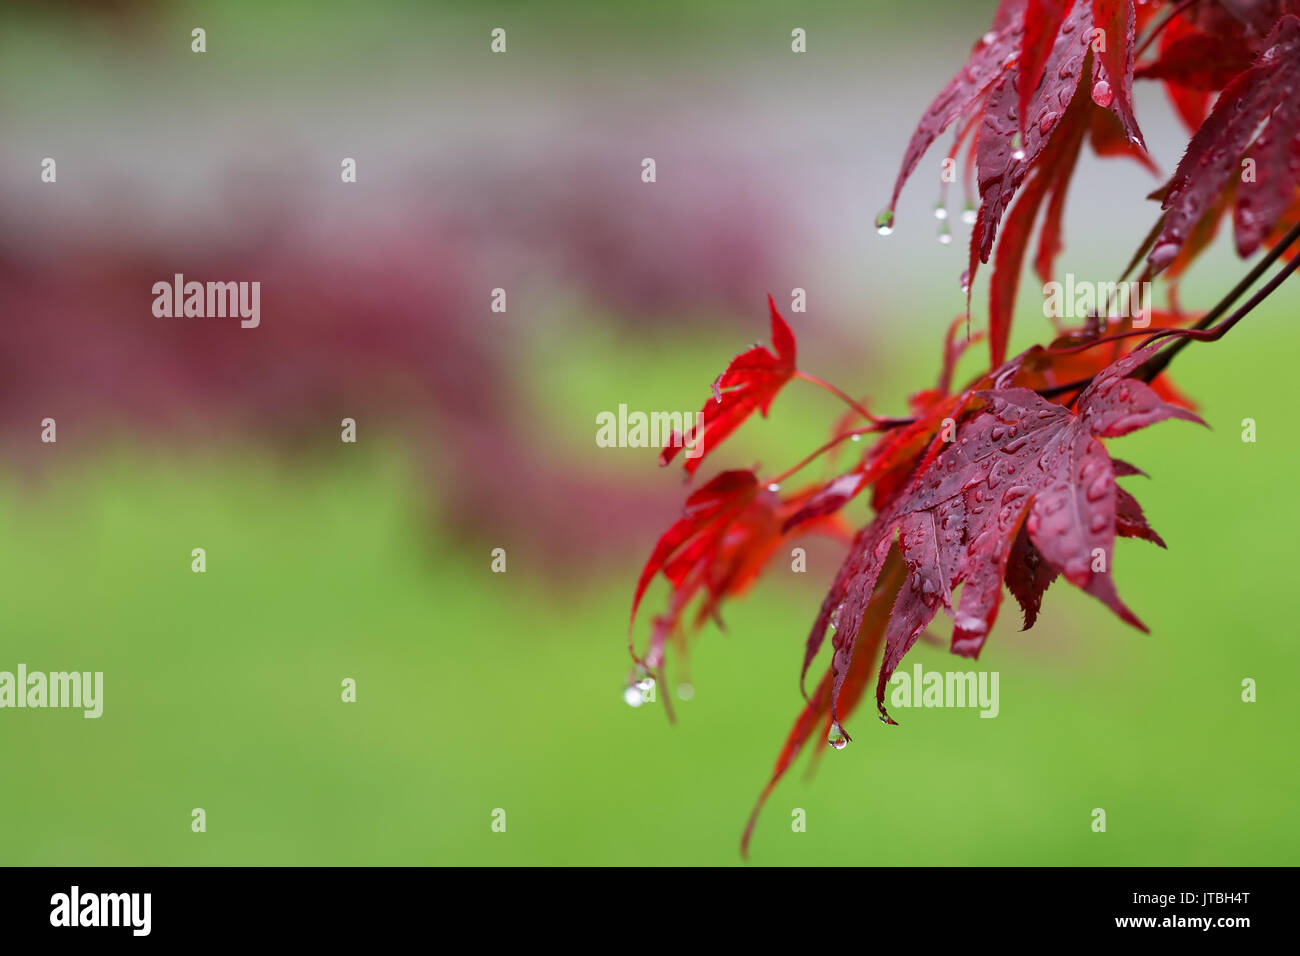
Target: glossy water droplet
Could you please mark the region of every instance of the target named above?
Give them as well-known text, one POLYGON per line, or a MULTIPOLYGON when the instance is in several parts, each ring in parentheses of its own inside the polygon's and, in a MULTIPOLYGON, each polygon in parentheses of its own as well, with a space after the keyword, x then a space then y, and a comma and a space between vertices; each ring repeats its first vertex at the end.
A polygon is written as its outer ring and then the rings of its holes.
POLYGON ((629 686, 624 689, 623 697, 624 701, 630 706, 634 708, 640 707, 644 701, 642 693, 634 686, 629 686))
POLYGON ((1106 496, 1110 488, 1110 481, 1105 476, 1091 483, 1087 488, 1084 494, 1088 501, 1093 502, 1099 501, 1106 496))
POLYGON ((693 685, 687 682, 683 682, 677 686, 677 695, 681 700, 686 701, 693 699, 695 692, 693 685))
POLYGON ((894 214, 893 210, 887 209, 879 213, 875 221, 875 226, 878 233, 883 236, 888 236, 893 232, 894 218, 894 214))
POLYGON ((946 245, 952 243, 952 236, 951 231, 946 222, 944 222, 939 230, 937 239, 940 243, 946 245))
POLYGON ((767 489, 770 492, 775 493, 779 492, 780 488, 779 484, 775 482, 768 484, 767 489))
POLYGON ((833 723, 828 736, 828 743, 831 748, 835 750, 841 750, 845 748, 849 742, 847 737, 838 723, 833 723))
POLYGON ((935 218, 942 221, 948 219, 948 211, 941 201, 935 205, 934 214, 935 218))
POLYGON ((851 435, 851 441, 856 442, 861 441, 862 436, 858 434, 851 435))
POLYGON ((965 206, 962 213, 962 221, 969 225, 973 225, 977 220, 977 213, 975 207, 969 201, 965 206))
POLYGON ((1023 497, 1031 491, 1031 487, 1024 485, 1013 485, 1004 492, 1002 499, 1002 504, 1009 504, 1019 498, 1023 497))
POLYGON ((1113 100, 1113 93, 1109 83, 1105 80, 1098 80, 1093 86, 1091 92, 1091 96, 1094 102, 1099 106, 1103 108, 1109 107, 1113 100))

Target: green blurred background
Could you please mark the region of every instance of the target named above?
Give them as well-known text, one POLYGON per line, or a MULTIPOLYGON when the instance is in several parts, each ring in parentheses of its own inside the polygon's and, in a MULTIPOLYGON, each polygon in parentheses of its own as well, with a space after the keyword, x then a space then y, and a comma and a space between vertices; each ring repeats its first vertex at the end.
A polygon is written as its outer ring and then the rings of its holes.
MULTIPOLYGON (((626 613, 639 566, 684 495, 679 474, 656 470, 653 452, 593 445, 599 410, 694 408, 729 357, 765 333, 764 294, 809 288, 810 313, 793 317, 803 366, 895 413, 937 374, 941 335, 958 307, 965 227, 950 247, 936 244, 924 177, 911 184, 889 240, 870 229, 913 122, 991 16, 991 4, 798 4, 334 5, 233 3, 8 9, 0 54, 4 96, 5 282, 22 291, 7 315, 7 366, 28 370, 5 394, 7 467, 0 488, 1 669, 104 671, 106 712, 0 710, 0 864, 735 865, 743 823, 801 703, 796 681, 804 635, 839 555, 814 547, 806 576, 778 558, 757 589, 696 641, 675 727, 656 704, 624 705, 626 613), (411 260, 467 290, 454 308, 432 313, 417 283, 394 290, 393 352, 362 352, 333 326, 316 339, 308 307, 276 368, 288 383, 254 399, 235 352, 201 368, 210 387, 190 394, 189 344, 150 357, 147 282, 137 283, 142 335, 112 363, 103 357, 122 334, 100 295, 63 302, 82 257, 137 256, 147 277, 165 278, 169 236, 194 245, 192 262, 245 253, 254 264, 271 236, 267 179, 299 196, 284 219, 337 245, 420 249, 434 216, 447 243, 411 260), (23 331, 44 304, 73 313, 99 376, 77 375, 23 331), (429 368, 425 391, 383 391, 389 379, 421 376, 392 356, 426 333, 451 366, 429 368), (56 446, 36 445, 41 407, 83 388, 56 446), (338 155, 358 155, 364 197, 338 199, 338 155), (637 206, 641 156, 661 156, 655 203, 637 206), (355 446, 338 443, 338 419, 375 395, 355 446), (463 350, 484 355, 485 375, 443 390, 463 350), (35 171, 42 155, 60 155, 59 199, 41 193, 35 171), (192 24, 209 29, 209 59, 196 63, 187 47, 192 24), (508 315, 488 313, 486 288, 511 289, 508 315), (491 26, 509 29, 507 57, 485 53, 491 26), (303 383, 286 371, 310 352, 320 375, 303 383), (791 27, 809 30, 806 59, 788 53, 791 27), (139 409, 153 400, 177 411, 160 424, 139 409), (424 204, 410 222, 388 223, 416 194, 424 204), (115 404, 134 378, 164 384, 115 404), (190 573, 191 548, 207 549, 207 573, 190 573), (45 263, 25 251, 46 241, 60 256, 45 263), (490 573, 495 547, 508 550, 508 573, 490 573), (340 680, 357 680, 357 703, 340 702, 340 680), (193 807, 207 811, 207 833, 190 832, 193 807), (609 183, 572 169, 620 168, 609 183), (711 240, 688 254, 673 249, 699 233, 711 240)), ((896 728, 856 714, 853 745, 825 756, 811 781, 797 767, 770 800, 751 849, 754 864, 1297 864, 1297 646, 1284 613, 1297 561, 1288 375, 1300 340, 1290 288, 1219 342, 1187 349, 1173 369, 1212 430, 1173 422, 1121 440, 1112 450, 1152 475, 1126 480, 1170 550, 1126 540, 1117 549, 1119 589, 1153 632, 1132 632, 1087 597, 1058 583, 1030 633, 1007 607, 978 665, 1001 673, 1001 716, 982 721, 973 710, 901 710, 896 728), (1258 703, 1241 702, 1242 679, 1258 680, 1258 703), (1107 833, 1091 832, 1094 807, 1107 810, 1107 833), (1242 419, 1256 419, 1258 442, 1241 441, 1242 419), (807 832, 791 832, 793 809, 807 810, 807 832)), ((1101 278, 1121 267, 1153 216, 1142 170, 1087 156, 1072 196, 1063 267, 1101 278)), ((792 387, 717 462, 778 468, 817 446, 839 410, 824 393, 792 387)), ((1185 306, 1207 306, 1244 271, 1222 242, 1182 285, 1185 306)), ((1138 112, 1165 170, 1178 158, 1183 134, 1149 89, 1138 112)), ((1025 346, 1048 335, 1026 284, 1015 342, 1025 346)), ((300 236, 286 254, 316 287, 326 271, 300 236)), ((920 644, 906 664, 954 667, 943 649, 920 644)))

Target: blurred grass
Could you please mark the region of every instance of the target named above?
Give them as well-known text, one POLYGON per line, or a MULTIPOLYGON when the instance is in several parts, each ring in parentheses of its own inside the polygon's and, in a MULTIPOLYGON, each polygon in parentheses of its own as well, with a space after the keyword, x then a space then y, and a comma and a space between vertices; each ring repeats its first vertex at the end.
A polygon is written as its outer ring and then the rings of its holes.
MULTIPOLYGON (((0 495, 6 610, 0 668, 104 670, 106 715, 96 722, 69 711, 1 711, 0 864, 725 864, 737 862, 740 828, 799 704, 796 677, 802 635, 833 567, 826 560, 796 579, 779 560, 754 595, 728 609, 729 636, 709 629, 695 647, 691 676, 697 692, 670 728, 654 703, 633 711, 620 701, 627 601, 644 542, 626 542, 593 577, 512 560, 505 576, 489 573, 490 542, 451 542, 419 523, 425 493, 399 447, 374 441, 307 465, 272 464, 254 450, 189 459, 126 447, 88 467, 57 467, 39 489, 10 483, 0 495), (190 549, 207 548, 208 573, 190 573, 190 549), (358 703, 340 702, 342 678, 358 680, 358 703), (208 833, 190 832, 191 808, 207 810, 208 833), (491 832, 493 809, 507 810, 507 832, 491 832)), ((1115 453, 1148 469, 1153 479, 1126 479, 1171 550, 1125 541, 1117 550, 1121 591, 1154 631, 1147 637, 1125 628, 1091 600, 1057 584, 1034 631, 1019 635, 1009 606, 979 665, 1001 673, 1001 717, 985 721, 973 711, 902 711, 891 729, 864 711, 851 724, 856 743, 825 758, 812 784, 792 775, 771 801, 753 845, 756 863, 1296 864, 1294 733, 1300 711, 1290 687, 1300 656, 1283 613, 1297 556, 1291 446, 1284 413, 1295 334, 1280 306, 1256 315, 1218 345, 1192 347, 1175 366, 1214 430, 1172 422, 1114 443, 1115 453), (1259 680, 1259 703, 1240 703, 1241 678, 1259 680), (1257 418, 1259 443, 1240 442, 1240 419, 1257 418), (1107 809, 1108 833, 1090 832, 1091 808, 1107 809), (807 810, 808 832, 790 832, 792 808, 807 810)), ((575 454, 595 428, 574 409, 695 381, 705 360, 689 351, 632 362, 617 339, 591 338, 580 366, 537 375, 565 386, 549 410, 575 454)), ((776 404, 765 445, 771 458, 807 448, 812 438, 776 404)), ((887 374, 881 390, 931 367, 920 358, 887 374)), ((913 655, 929 669, 950 666, 941 650, 921 645, 913 655)))

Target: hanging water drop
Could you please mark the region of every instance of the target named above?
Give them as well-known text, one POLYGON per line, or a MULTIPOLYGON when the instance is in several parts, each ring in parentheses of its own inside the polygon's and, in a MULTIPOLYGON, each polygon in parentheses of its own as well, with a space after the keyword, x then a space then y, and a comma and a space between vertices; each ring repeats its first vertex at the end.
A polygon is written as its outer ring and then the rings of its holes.
POLYGON ((1109 83, 1105 80, 1098 80, 1093 86, 1091 92, 1091 96, 1094 102, 1099 106, 1103 108, 1108 108, 1113 100, 1113 93, 1109 83))
POLYGON ((894 217, 894 213, 892 209, 887 209, 879 213, 874 223, 879 235, 886 236, 890 235, 893 231, 894 217))
POLYGON ((967 202, 963 210, 962 217, 962 221, 969 225, 973 225, 977 219, 977 213, 973 203, 967 202))
POLYGON ((848 739, 837 722, 832 724, 828 738, 828 743, 831 748, 835 750, 842 750, 848 745, 848 739))
POLYGON ((693 685, 687 682, 683 682, 677 686, 677 695, 681 700, 686 701, 693 699, 695 691, 693 685))
POLYGON ((644 701, 642 693, 634 686, 629 686, 624 689, 623 697, 624 701, 630 706, 634 708, 640 707, 644 701))
POLYGON ((775 493, 779 492, 780 488, 779 483, 773 482, 766 487, 769 492, 775 493))
POLYGON ((948 219, 948 211, 941 201, 935 205, 934 214, 935 218, 942 221, 948 219))

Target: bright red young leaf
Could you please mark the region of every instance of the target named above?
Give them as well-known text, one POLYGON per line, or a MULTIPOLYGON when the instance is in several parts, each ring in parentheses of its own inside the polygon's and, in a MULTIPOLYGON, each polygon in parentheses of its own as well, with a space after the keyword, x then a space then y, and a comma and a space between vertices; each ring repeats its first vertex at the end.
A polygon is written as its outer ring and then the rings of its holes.
POLYGON ((691 494, 686 502, 683 515, 661 536, 640 575, 633 600, 630 624, 634 620, 645 591, 655 575, 665 568, 669 561, 683 552, 690 554, 705 554, 717 549, 730 522, 751 503, 758 492, 758 482, 754 472, 746 470, 724 471, 691 494))
POLYGON ((765 416, 775 395, 795 375, 796 345, 793 333, 769 295, 772 345, 776 354, 761 346, 757 346, 735 357, 714 384, 713 397, 707 400, 701 411, 702 421, 686 429, 685 435, 674 431, 660 454, 660 465, 668 465, 683 447, 700 448, 700 455, 685 457, 685 470, 693 475, 706 456, 737 428, 756 410, 765 416))
MULTIPOLYGON (((788 518, 804 508, 816 485, 783 496, 775 487, 761 488, 753 471, 736 470, 722 473, 688 497, 684 514, 661 537, 642 572, 634 598, 632 613, 633 622, 645 591, 657 573, 662 572, 673 588, 667 611, 655 618, 649 647, 644 656, 633 655, 642 665, 655 670, 662 665, 666 641, 678 632, 689 605, 700 595, 692 624, 697 627, 711 618, 721 625, 719 611, 723 600, 743 593, 753 583, 787 535, 788 518)), ((828 514, 800 524, 799 535, 820 533, 843 541, 850 535, 838 516, 828 514)))

